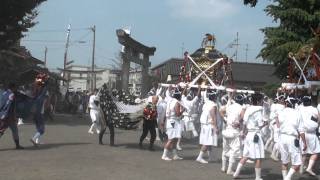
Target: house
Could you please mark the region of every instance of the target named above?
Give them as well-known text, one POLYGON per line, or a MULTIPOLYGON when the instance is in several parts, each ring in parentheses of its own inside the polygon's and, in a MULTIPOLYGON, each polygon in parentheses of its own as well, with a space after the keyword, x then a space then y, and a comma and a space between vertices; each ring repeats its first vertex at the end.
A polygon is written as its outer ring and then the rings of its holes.
MULTIPOLYGON (((91 77, 92 71, 91 66, 76 65, 72 65, 67 67, 65 71, 66 75, 65 76, 68 82, 69 91, 70 90, 78 91, 91 90, 92 76, 91 77)), ((102 87, 102 85, 106 83, 108 87, 112 88, 116 88, 116 84, 118 77, 119 76, 113 72, 115 71, 105 68, 103 68, 95 67, 96 83, 96 88, 98 88, 102 87)), ((63 73, 63 69, 58 69, 61 70, 63 73)))

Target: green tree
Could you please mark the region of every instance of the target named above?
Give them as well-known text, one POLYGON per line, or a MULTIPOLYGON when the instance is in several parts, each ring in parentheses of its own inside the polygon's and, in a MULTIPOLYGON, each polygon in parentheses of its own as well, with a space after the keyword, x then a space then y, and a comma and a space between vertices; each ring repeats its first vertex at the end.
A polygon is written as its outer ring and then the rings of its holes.
POLYGON ((40 4, 47 0, 1 0, 0 11, 0 49, 7 49, 14 45, 24 36, 23 33, 29 31, 27 30, 32 27, 37 23, 33 21, 38 14, 36 9, 40 4))
POLYGON ((265 38, 263 42, 264 47, 260 52, 259 56, 263 58, 265 61, 274 63, 276 67, 276 74, 281 78, 285 78, 287 73, 288 61, 288 53, 290 52, 297 53, 300 48, 305 45, 310 43, 314 38, 311 28, 315 29, 318 25, 320 21, 320 0, 274 0, 274 2, 266 7, 265 11, 267 15, 272 17, 274 21, 278 24, 276 27, 267 27, 261 30, 265 34, 265 38))
POLYGON ((250 5, 252 7, 256 6, 257 2, 259 1, 257 0, 244 0, 244 4, 246 5, 250 5))

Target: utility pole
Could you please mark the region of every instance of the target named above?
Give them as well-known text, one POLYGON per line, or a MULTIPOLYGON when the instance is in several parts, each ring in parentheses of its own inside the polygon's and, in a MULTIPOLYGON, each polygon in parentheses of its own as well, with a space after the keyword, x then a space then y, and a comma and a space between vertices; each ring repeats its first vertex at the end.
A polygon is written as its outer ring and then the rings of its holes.
POLYGON ((238 58, 238 53, 239 39, 239 33, 237 32, 235 43, 234 45, 236 46, 235 59, 237 62, 238 58))
MULTIPOLYGON (((63 78, 66 79, 66 74, 65 70, 66 72, 67 57, 68 50, 70 37, 71 25, 72 24, 69 24, 67 30, 67 36, 66 40, 67 39, 65 48, 64 59, 63 75, 63 78)), ((67 88, 69 88, 69 83, 67 79, 67 88)), ((65 85, 64 82, 63 85, 65 85)))
POLYGON ((246 44, 246 50, 245 48, 246 54, 246 64, 248 62, 247 59, 248 61, 248 56, 249 46, 250 45, 246 44))
POLYGON ((92 67, 91 71, 92 70, 91 88, 92 92, 96 87, 96 76, 94 67, 95 65, 95 42, 96 30, 96 26, 94 25, 91 29, 93 32, 93 44, 92 59, 92 65, 91 69, 92 67))
POLYGON ((45 47, 45 51, 44 62, 44 66, 47 67, 47 53, 48 49, 49 48, 45 47))

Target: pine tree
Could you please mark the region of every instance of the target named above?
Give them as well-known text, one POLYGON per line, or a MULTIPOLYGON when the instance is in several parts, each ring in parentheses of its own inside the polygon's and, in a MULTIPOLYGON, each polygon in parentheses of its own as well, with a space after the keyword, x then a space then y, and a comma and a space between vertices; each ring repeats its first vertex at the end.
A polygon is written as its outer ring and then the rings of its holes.
POLYGON ((285 78, 287 73, 288 61, 288 53, 290 52, 297 53, 301 47, 311 42, 314 38, 311 28, 315 29, 318 25, 320 21, 320 0, 274 0, 274 2, 266 7, 265 11, 268 15, 272 17, 274 21, 278 23, 278 26, 274 27, 267 27, 261 30, 265 34, 265 38, 263 43, 264 47, 260 52, 259 56, 263 58, 265 61, 274 63, 276 67, 276 74, 281 78, 285 78))
POLYGON ((41 3, 46 0, 1 0, 0 5, 0 49, 7 49, 14 45, 23 37, 23 33, 29 31, 27 30, 32 27, 37 23, 33 21, 38 14, 36 9, 41 3))

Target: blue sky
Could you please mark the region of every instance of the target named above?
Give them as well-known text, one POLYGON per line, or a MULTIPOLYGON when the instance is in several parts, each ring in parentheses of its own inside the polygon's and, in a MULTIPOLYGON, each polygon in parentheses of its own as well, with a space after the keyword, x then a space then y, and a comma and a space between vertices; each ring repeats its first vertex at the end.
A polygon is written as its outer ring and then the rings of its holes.
POLYGON ((262 47, 263 35, 258 29, 268 26, 274 26, 271 17, 267 17, 263 10, 270 1, 260 1, 257 7, 251 8, 243 5, 241 0, 134 0, 48 0, 39 7, 39 14, 36 20, 38 24, 30 30, 22 41, 22 45, 26 46, 31 51, 32 55, 40 59, 44 59, 44 50, 46 45, 48 48, 48 64, 49 68, 54 69, 63 65, 63 60, 64 46, 66 39, 66 29, 69 23, 71 24, 71 44, 68 57, 69 60, 74 60, 76 64, 88 65, 91 61, 92 43, 92 33, 86 28, 96 25, 96 65, 106 67, 113 63, 111 59, 115 58, 120 49, 115 32, 116 29, 130 26, 132 31, 132 37, 149 46, 155 46, 157 49, 154 56, 151 59, 152 66, 160 63, 172 57, 181 57, 182 53, 182 46, 187 51, 192 52, 199 48, 204 34, 207 33, 214 33, 217 39, 216 45, 217 49, 229 55, 234 54, 235 49, 225 48, 235 39, 237 31, 239 34, 240 41, 239 54, 239 60, 245 61, 245 52, 246 44, 249 44, 248 58, 250 62, 258 62, 255 58, 262 47), (76 43, 80 40, 87 43, 76 43))

